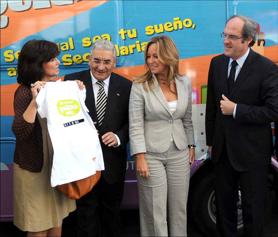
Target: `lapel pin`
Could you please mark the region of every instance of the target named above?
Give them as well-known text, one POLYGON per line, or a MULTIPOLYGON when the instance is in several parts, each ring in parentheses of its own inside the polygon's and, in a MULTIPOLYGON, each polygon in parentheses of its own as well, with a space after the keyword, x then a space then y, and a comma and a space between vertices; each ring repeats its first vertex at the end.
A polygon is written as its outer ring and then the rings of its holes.
POLYGON ((120 96, 120 93, 116 93, 117 96, 120 96))

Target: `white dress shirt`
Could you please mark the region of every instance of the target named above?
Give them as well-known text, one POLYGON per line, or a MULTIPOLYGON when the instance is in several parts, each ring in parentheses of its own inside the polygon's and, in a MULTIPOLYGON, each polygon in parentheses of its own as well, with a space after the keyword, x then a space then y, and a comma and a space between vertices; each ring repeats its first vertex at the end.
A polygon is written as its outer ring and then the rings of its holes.
MULTIPOLYGON (((235 76, 235 82, 237 78, 240 71, 243 66, 243 65, 249 54, 250 49, 248 47, 248 49, 244 55, 236 60, 235 60, 237 63, 236 71, 235 76)), ((228 73, 227 78, 229 77, 230 71, 232 66, 232 62, 234 61, 231 57, 229 61, 228 73)))
MULTIPOLYGON (((98 95, 99 85, 97 83, 98 80, 94 77, 91 71, 90 71, 92 83, 93 90, 94 94, 95 104, 96 107, 97 99, 97 93, 98 95)), ((107 78, 103 80, 104 84, 104 89, 106 96, 108 96, 108 92, 110 80, 110 76, 108 77, 107 78)), ((113 147, 117 147, 121 145, 121 142, 118 136, 114 133, 115 136, 117 140, 117 145, 113 147)))
MULTIPOLYGON (((250 50, 249 47, 248 49, 243 56, 237 59, 236 61, 238 65, 237 64, 235 76, 235 81, 236 81, 240 71, 243 66, 243 65, 249 54, 250 50)), ((232 62, 235 61, 231 58, 230 57, 228 69, 228 72, 227 79, 229 76, 232 65, 232 62)), ((236 113, 237 104, 236 104, 233 111, 233 119, 234 117, 235 119, 236 113)))

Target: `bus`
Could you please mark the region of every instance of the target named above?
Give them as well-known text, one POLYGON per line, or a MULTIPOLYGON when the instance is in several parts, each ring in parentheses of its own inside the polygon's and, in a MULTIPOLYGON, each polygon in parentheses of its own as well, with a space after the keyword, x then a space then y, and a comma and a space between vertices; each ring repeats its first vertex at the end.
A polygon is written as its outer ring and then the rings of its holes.
MULTIPOLYGON (((20 50, 24 43, 31 39, 44 39, 56 42, 61 52, 59 56, 61 76, 88 68, 88 59, 90 48, 96 40, 101 38, 110 40, 115 44, 117 55, 117 66, 115 72, 131 80, 144 72, 144 48, 151 37, 164 34, 172 38, 176 44, 180 55, 180 73, 188 76, 192 82, 193 122, 195 134, 197 159, 191 168, 191 178, 188 204, 190 218, 203 233, 215 232, 215 208, 213 184, 212 165, 207 153, 204 122, 207 87, 207 77, 210 60, 214 56, 223 52, 223 42, 220 36, 224 28, 226 20, 233 15, 244 15, 250 17, 259 23, 258 32, 258 39, 253 49, 269 58, 278 64, 278 1, 262 0, 255 1, 249 0, 193 1, 125 1, 53 0, 1 0, 0 21, 0 36, 1 59, 0 63, 1 113, 1 130, 0 143, 1 147, 0 188, 0 221, 9 221, 13 219, 12 204, 12 172, 13 156, 15 145, 15 137, 11 130, 14 112, 13 107, 13 96, 17 86, 16 80, 17 74, 16 67, 20 50)), ((138 203, 135 170, 135 163, 130 156, 127 163, 123 208, 138 208, 138 203)), ((278 166, 276 158, 272 157, 270 176, 270 191, 277 187, 277 180, 278 166)), ((242 228, 242 215, 239 199, 238 206, 238 229, 242 228)))

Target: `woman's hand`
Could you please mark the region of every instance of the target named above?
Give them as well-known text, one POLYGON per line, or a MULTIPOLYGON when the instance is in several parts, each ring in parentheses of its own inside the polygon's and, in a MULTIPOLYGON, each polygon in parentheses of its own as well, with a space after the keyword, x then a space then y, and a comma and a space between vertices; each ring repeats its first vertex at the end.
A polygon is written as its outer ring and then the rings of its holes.
POLYGON ((84 83, 83 82, 79 80, 75 80, 78 85, 79 89, 81 90, 85 89, 84 83))
POLYGON ((44 86, 46 82, 44 81, 36 81, 36 82, 31 84, 30 87, 30 88, 32 95, 32 99, 30 102, 30 103, 23 114, 23 116, 22 114, 24 120, 29 123, 34 123, 36 118, 37 110, 36 98, 38 94, 42 87, 44 87, 44 86))
POLYGON ((193 148, 189 148, 189 162, 191 166, 194 162, 195 160, 195 148, 191 147, 193 148))
POLYGON ((136 154, 136 170, 140 176, 144 178, 148 178, 149 176, 149 171, 147 162, 145 158, 145 154, 143 153, 139 153, 141 154, 136 154))
POLYGON ((35 83, 30 85, 31 87, 31 89, 33 100, 36 99, 36 98, 38 94, 41 89, 42 88, 43 88, 46 83, 45 81, 36 81, 35 83))

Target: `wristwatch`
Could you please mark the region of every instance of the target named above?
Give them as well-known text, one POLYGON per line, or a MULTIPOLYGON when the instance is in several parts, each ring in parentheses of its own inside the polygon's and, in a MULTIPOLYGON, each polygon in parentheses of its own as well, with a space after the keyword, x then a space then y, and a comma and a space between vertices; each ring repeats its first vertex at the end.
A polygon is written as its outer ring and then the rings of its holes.
POLYGON ((193 149, 197 146, 193 144, 189 144, 191 145, 188 145, 189 150, 190 149, 193 149))

